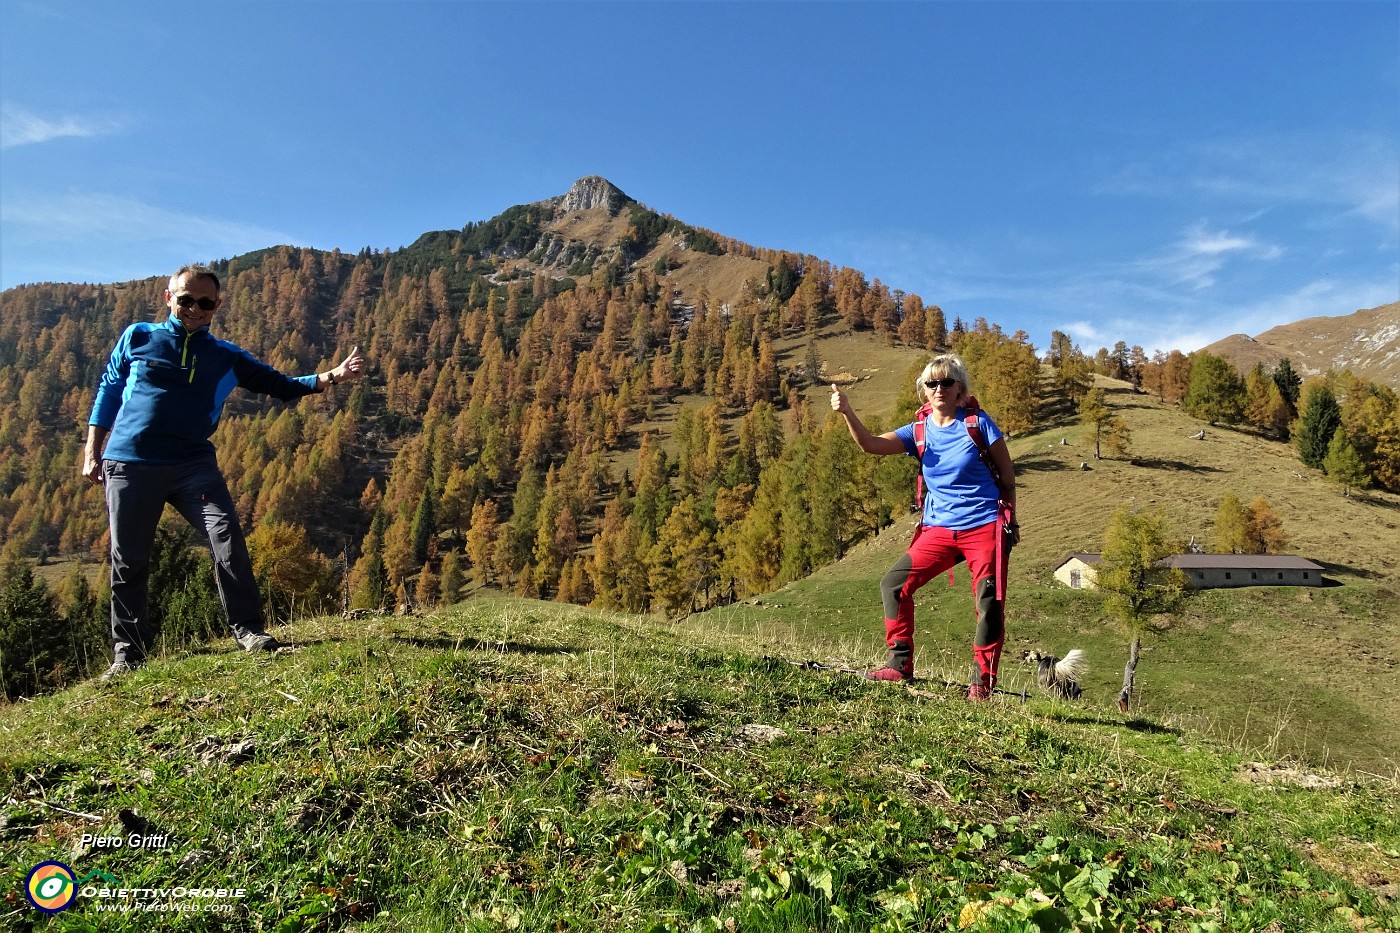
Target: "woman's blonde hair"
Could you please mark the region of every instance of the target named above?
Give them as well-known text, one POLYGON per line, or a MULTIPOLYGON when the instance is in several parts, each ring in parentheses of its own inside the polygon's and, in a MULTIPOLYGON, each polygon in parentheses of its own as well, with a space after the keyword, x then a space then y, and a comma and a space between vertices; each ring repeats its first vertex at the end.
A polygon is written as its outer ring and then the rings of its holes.
POLYGON ((965 364, 958 355, 951 353, 934 356, 923 369, 916 379, 915 385, 917 397, 923 402, 927 402, 929 393, 924 383, 931 379, 953 378, 961 384, 965 393, 970 393, 971 390, 965 364))

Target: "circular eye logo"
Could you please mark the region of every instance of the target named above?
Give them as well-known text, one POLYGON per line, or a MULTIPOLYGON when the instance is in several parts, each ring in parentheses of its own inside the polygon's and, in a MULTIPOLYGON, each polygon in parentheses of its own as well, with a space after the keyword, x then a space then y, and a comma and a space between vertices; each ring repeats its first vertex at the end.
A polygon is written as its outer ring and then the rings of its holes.
POLYGON ((25 894, 31 904, 40 911, 51 914, 59 912, 70 906, 76 897, 77 887, 72 870, 64 864, 56 861, 49 861, 40 864, 33 868, 26 879, 25 894))

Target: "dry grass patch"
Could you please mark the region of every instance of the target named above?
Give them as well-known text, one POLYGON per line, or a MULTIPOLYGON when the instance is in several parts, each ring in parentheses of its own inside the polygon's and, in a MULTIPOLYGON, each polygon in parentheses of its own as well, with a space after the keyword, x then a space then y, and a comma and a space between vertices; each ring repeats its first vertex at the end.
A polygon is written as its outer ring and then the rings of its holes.
POLYGON ((626 234, 631 224, 626 211, 613 216, 601 207, 582 211, 573 211, 546 225, 544 229, 558 234, 568 239, 605 247, 614 244, 626 234))
POLYGON ((648 268, 662 255, 680 266, 673 269, 661 280, 663 285, 680 290, 686 302, 694 302, 703 288, 712 301, 736 304, 750 283, 763 283, 768 270, 767 262, 734 255, 715 255, 690 249, 680 250, 678 238, 668 234, 662 238, 658 246, 639 263, 639 267, 648 268))

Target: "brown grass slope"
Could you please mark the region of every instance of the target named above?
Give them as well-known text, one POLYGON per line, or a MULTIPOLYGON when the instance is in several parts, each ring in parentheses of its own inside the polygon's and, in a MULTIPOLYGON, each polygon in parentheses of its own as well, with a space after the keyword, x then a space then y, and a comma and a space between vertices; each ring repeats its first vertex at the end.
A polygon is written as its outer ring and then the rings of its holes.
POLYGON ((1346 496, 1321 473, 1304 467, 1291 447, 1242 430, 1207 425, 1118 381, 1099 379, 1110 404, 1133 430, 1130 460, 1094 460, 1092 444, 1084 438, 1084 428, 1065 418, 1012 441, 1024 503, 1024 521, 1033 523, 1048 547, 1034 552, 1040 568, 1050 568, 1071 550, 1096 551, 1109 516, 1119 504, 1164 506, 1172 515, 1183 533, 1209 549, 1215 512, 1225 494, 1234 493, 1245 505, 1262 496, 1276 509, 1292 539, 1289 551, 1328 566, 1330 576, 1342 582, 1364 580, 1400 584, 1400 496, 1376 491, 1346 496), (1205 439, 1192 438, 1204 428, 1205 439))
POLYGON ((1272 328, 1254 337, 1238 334, 1229 336, 1202 349, 1228 360, 1242 372, 1260 363, 1271 369, 1282 358, 1288 358, 1296 371, 1305 376, 1320 374, 1329 370, 1347 371, 1400 389, 1400 301, 1335 317, 1313 317, 1272 328))

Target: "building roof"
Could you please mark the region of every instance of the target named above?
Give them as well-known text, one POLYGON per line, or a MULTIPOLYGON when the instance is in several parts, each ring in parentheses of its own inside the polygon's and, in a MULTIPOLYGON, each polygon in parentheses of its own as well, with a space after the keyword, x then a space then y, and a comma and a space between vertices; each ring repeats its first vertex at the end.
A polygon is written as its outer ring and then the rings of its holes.
MULTIPOLYGON (((1163 562, 1178 569, 1189 570, 1210 569, 1237 570, 1309 570, 1324 571, 1324 567, 1308 559, 1290 555, 1226 554, 1178 554, 1164 558, 1163 562)), ((1089 566, 1101 564, 1102 558, 1098 553, 1074 552, 1062 560, 1056 570, 1075 559, 1089 566)))
POLYGON ((1292 555, 1228 554, 1183 554, 1173 555, 1164 559, 1169 565, 1182 569, 1235 569, 1258 570, 1324 570, 1322 566, 1308 559, 1292 555))

